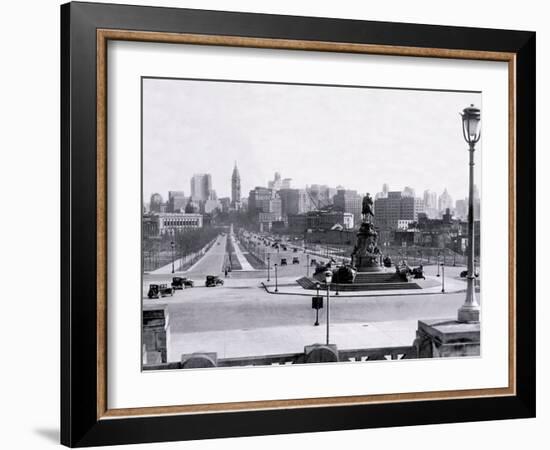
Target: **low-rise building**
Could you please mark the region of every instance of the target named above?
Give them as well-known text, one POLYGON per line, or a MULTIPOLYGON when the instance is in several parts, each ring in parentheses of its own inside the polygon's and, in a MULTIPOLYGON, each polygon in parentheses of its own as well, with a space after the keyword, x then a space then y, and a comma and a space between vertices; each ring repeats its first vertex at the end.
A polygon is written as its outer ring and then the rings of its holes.
POLYGON ((153 214, 144 215, 142 220, 143 226, 143 233, 145 237, 160 236, 166 234, 172 234, 176 232, 182 232, 191 229, 203 228, 203 214, 173 213, 155 213, 153 214))
POLYGON ((329 230, 338 225, 342 226, 342 228, 348 230, 354 228, 354 215, 351 213, 347 213, 339 211, 317 211, 300 214, 288 215, 288 227, 290 232, 295 233, 303 233, 308 230, 329 230))

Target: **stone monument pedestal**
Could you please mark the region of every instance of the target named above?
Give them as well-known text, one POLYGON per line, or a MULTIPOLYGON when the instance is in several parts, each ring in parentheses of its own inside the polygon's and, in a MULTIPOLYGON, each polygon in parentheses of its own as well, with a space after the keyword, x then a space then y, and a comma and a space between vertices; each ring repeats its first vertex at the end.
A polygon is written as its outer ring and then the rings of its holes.
POLYGON ((454 319, 432 319, 418 321, 417 336, 414 343, 419 358, 455 357, 472 356, 480 356, 480 323, 467 323, 459 322, 454 319))
POLYGON ((355 246, 351 255, 351 264, 356 268, 358 272, 380 272, 385 270, 381 264, 381 254, 377 244, 378 234, 375 229, 373 223, 363 221, 357 235, 357 241, 355 246))
POLYGON ((378 260, 373 260, 372 256, 356 256, 356 267, 358 272, 384 272, 385 268, 381 265, 378 260))

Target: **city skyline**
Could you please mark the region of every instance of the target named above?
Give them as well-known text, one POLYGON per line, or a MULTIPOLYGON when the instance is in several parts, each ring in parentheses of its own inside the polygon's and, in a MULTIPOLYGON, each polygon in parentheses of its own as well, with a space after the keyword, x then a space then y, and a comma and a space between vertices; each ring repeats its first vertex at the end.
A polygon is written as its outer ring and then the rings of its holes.
MULTIPOLYGON (((236 159, 241 176, 241 190, 244 197, 255 186, 266 186, 275 171, 292 179, 293 187, 303 188, 310 184, 342 185, 347 189, 376 194, 384 182, 394 186, 419 186, 440 193, 446 188, 457 198, 465 198, 467 187, 467 151, 463 141, 459 112, 471 103, 481 105, 481 95, 477 93, 417 91, 348 87, 304 86, 280 84, 246 83, 181 80, 143 79, 143 193, 145 199, 153 193, 188 189, 190 178, 196 173, 211 173, 212 187, 220 197, 231 197, 231 173, 236 159)), ((476 167, 476 179, 480 180, 479 163, 476 167)))
MULTIPOLYGON (((414 186, 404 186, 400 189, 396 189, 387 183, 384 182, 380 190, 375 190, 357 191, 358 194, 363 195, 367 193, 374 197, 376 195, 383 192, 384 187, 388 187, 388 192, 405 192, 406 194, 408 188, 412 188, 415 192, 415 198, 424 199, 424 194, 428 191, 436 194, 436 206, 441 196, 446 193, 452 198, 453 208, 457 201, 462 201, 467 199, 467 195, 464 197, 456 196, 445 187, 441 192, 432 191, 431 189, 418 188, 414 186)), ((188 198, 193 196, 190 190, 177 190, 169 188, 164 195, 163 192, 152 192, 144 194, 143 199, 144 203, 149 203, 149 199, 156 194, 160 195, 163 201, 168 201, 170 192, 184 192, 184 196, 188 198)), ((312 183, 306 186, 291 186, 290 189, 306 190, 312 186, 324 186, 320 183, 312 183)), ((263 185, 257 186, 245 192, 243 192, 240 198, 247 198, 250 191, 257 187, 268 188, 269 181, 263 185)), ((226 198, 233 200, 233 195, 217 195, 217 199, 226 198)), ((198 175, 212 175, 208 173, 193 174, 188 182, 198 175)), ((355 190, 353 189, 349 189, 345 186, 341 186, 346 190, 355 190)), ((338 186, 326 185, 331 188, 336 188, 338 186)), ((211 178, 212 185, 214 185, 214 180, 211 178)), ((478 194, 477 185, 476 186, 476 194, 478 194)), ((230 180, 231 185, 234 180, 230 180)), ((234 167, 238 167, 237 163, 234 167)), ((215 189, 212 190, 217 193, 215 189)))

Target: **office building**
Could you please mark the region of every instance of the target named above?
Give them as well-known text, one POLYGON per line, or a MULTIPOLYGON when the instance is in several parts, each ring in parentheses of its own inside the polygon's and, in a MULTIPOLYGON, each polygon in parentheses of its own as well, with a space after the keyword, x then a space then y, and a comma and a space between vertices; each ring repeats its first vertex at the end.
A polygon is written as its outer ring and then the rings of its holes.
POLYGON ((195 174, 191 179, 191 198, 195 201, 204 201, 210 199, 212 194, 212 179, 210 174, 195 174))

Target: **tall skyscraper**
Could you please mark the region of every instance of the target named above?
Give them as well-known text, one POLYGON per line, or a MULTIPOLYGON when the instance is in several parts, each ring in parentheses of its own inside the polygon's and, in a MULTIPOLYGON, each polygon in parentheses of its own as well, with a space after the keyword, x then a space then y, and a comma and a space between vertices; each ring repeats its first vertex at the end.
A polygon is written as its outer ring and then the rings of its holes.
POLYGON ((302 189, 280 189, 279 194, 281 201, 282 216, 286 216, 294 214, 299 214, 307 212, 309 204, 309 199, 306 191, 302 189))
POLYGON ((452 210, 454 205, 453 200, 449 193, 448 192, 446 187, 443 192, 440 196, 438 202, 438 208, 440 212, 444 212, 448 208, 452 210))
POLYGON ((409 186, 405 186, 404 190, 403 188, 402 196, 405 197, 415 197, 415 189, 409 186))
POLYGON ((273 189, 262 187, 256 187, 255 189, 250 191, 248 199, 248 212, 249 216, 255 223, 259 225, 260 231, 271 229, 272 223, 276 221, 280 221, 282 217, 282 210, 281 199, 278 192, 273 189))
POLYGON ((212 190, 212 181, 211 174, 194 174, 191 180, 191 196, 194 201, 205 201, 211 198, 212 190))
POLYGON ((384 183, 382 186, 382 191, 376 193, 375 195, 375 199, 382 198, 386 198, 388 197, 389 187, 388 183, 384 183))
POLYGON ((273 189, 276 191, 280 190, 282 187, 282 182, 281 175, 279 172, 275 172, 273 181, 268 181, 268 187, 269 189, 273 189))
POLYGON ((402 192, 388 192, 388 196, 384 198, 375 199, 375 224, 378 228, 386 230, 389 229, 397 229, 401 222, 413 222, 418 220, 418 214, 425 210, 423 199, 409 196, 404 196, 402 192))
POLYGON ((438 205, 438 201, 437 193, 429 190, 425 190, 423 194, 423 199, 425 210, 427 217, 433 219, 437 218, 439 214, 438 205))
POLYGON ((235 163, 231 179, 231 203, 234 208, 238 208, 241 200, 241 182, 240 175, 238 170, 236 160, 235 163))
POLYGON ((281 188, 284 189, 291 189, 291 185, 292 179, 290 178, 286 178, 282 180, 282 184, 281 188))
POLYGON ((361 223, 362 217, 362 196, 358 194, 356 190, 338 190, 337 194, 333 198, 333 202, 335 210, 353 214, 354 218, 354 224, 358 227, 361 223))
POLYGON ((437 207, 437 193, 429 190, 425 190, 423 196, 424 204, 427 209, 436 209, 437 207))
POLYGON ((463 219, 463 220, 467 219, 468 215, 468 203, 466 199, 461 199, 456 201, 455 212, 455 214, 458 219, 463 219))

